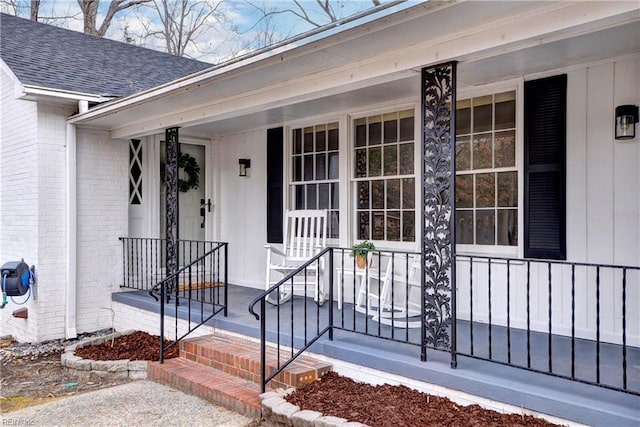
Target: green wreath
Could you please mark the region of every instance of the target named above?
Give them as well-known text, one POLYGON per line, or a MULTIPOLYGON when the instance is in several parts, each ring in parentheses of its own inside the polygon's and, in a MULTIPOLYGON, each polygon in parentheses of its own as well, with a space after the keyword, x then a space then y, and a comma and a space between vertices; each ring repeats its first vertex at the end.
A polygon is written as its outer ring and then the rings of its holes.
POLYGON ((188 180, 178 179, 178 188, 180 192, 187 192, 191 189, 197 189, 199 185, 199 179, 200 167, 197 162, 195 158, 190 155, 186 153, 180 153, 178 160, 178 169, 182 168, 187 176, 188 180))

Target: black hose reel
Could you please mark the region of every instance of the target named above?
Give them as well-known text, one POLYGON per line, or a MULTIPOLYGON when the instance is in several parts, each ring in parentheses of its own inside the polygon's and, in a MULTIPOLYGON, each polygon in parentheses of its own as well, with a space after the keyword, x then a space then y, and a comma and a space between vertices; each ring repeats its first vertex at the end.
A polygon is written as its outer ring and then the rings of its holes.
POLYGON ((36 281, 35 272, 35 266, 30 267, 22 260, 18 261, 8 262, 2 265, 0 269, 0 286, 2 293, 2 300, 0 308, 4 308, 7 303, 7 296, 12 297, 22 296, 31 291, 35 297, 35 285, 36 281))

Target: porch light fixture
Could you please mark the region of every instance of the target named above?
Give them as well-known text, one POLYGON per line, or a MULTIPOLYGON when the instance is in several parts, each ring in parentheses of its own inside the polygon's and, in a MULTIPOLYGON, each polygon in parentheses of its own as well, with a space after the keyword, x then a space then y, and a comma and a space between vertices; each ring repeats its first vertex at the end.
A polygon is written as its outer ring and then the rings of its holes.
POLYGON ((250 159, 239 159, 239 176, 244 177, 248 176, 247 175, 247 170, 251 167, 251 163, 250 159))
POLYGON ((615 108, 615 139, 618 140, 635 139, 635 125, 639 120, 639 108, 635 105, 621 105, 615 108))

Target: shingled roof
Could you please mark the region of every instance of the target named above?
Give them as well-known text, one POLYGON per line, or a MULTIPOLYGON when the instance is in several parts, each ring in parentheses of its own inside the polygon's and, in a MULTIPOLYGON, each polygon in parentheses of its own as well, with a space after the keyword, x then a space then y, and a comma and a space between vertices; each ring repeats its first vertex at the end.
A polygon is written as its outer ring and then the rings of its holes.
POLYGON ((119 97, 142 91, 210 67, 210 64, 99 37, 89 35, 5 14, 0 14, 0 57, 11 69, 22 84, 59 90, 111 97, 119 97))

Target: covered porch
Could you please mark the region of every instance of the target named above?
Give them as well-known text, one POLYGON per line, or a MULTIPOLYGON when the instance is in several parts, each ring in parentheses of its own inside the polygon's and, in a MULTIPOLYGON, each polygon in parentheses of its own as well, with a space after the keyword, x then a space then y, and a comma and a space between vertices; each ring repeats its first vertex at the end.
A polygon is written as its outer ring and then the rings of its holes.
POLYGON ((137 292, 113 294, 115 303, 158 313, 160 304, 144 294, 172 271, 203 255, 180 260, 189 251, 179 242, 192 239, 229 250, 200 272, 212 280, 177 282, 181 305, 164 307, 179 339, 179 319, 200 318, 207 325, 256 338, 261 327, 248 311, 249 301, 265 289, 266 243, 281 244, 283 215, 286 210, 324 209, 330 212, 329 241, 325 258, 328 302, 320 307, 302 294, 289 303, 258 310, 266 323, 261 337, 284 347, 304 348, 358 365, 560 415, 569 410, 569 401, 579 401, 574 419, 604 420, 616 413, 633 420, 638 392, 640 217, 638 195, 640 154, 637 142, 614 139, 615 106, 638 103, 639 51, 637 6, 628 2, 588 3, 485 2, 425 3, 405 9, 380 21, 353 24, 248 57, 159 88, 94 109, 71 120, 75 125, 99 128, 130 146, 129 234, 122 242, 123 286, 130 287, 131 260, 139 269, 154 264, 160 271, 135 276, 137 292), (358 304, 359 282, 345 271, 350 268, 349 247, 362 240, 373 240, 378 252, 397 253, 402 267, 390 277, 407 275, 408 254, 420 254, 419 294, 410 298, 408 280, 390 296, 390 304, 407 307, 386 317, 358 304), (204 147, 200 195, 184 210, 179 185, 179 143, 204 147), (161 241, 158 256, 126 254, 129 248, 148 248, 152 237, 161 241), (536 135, 562 134, 551 143, 531 152, 536 135), (555 129, 531 128, 531 123, 553 121, 555 129), (409 316, 409 303, 417 304, 420 314, 409 316), (163 152, 168 171, 161 186, 163 152), (203 234, 197 238, 179 232, 186 229, 203 234))

